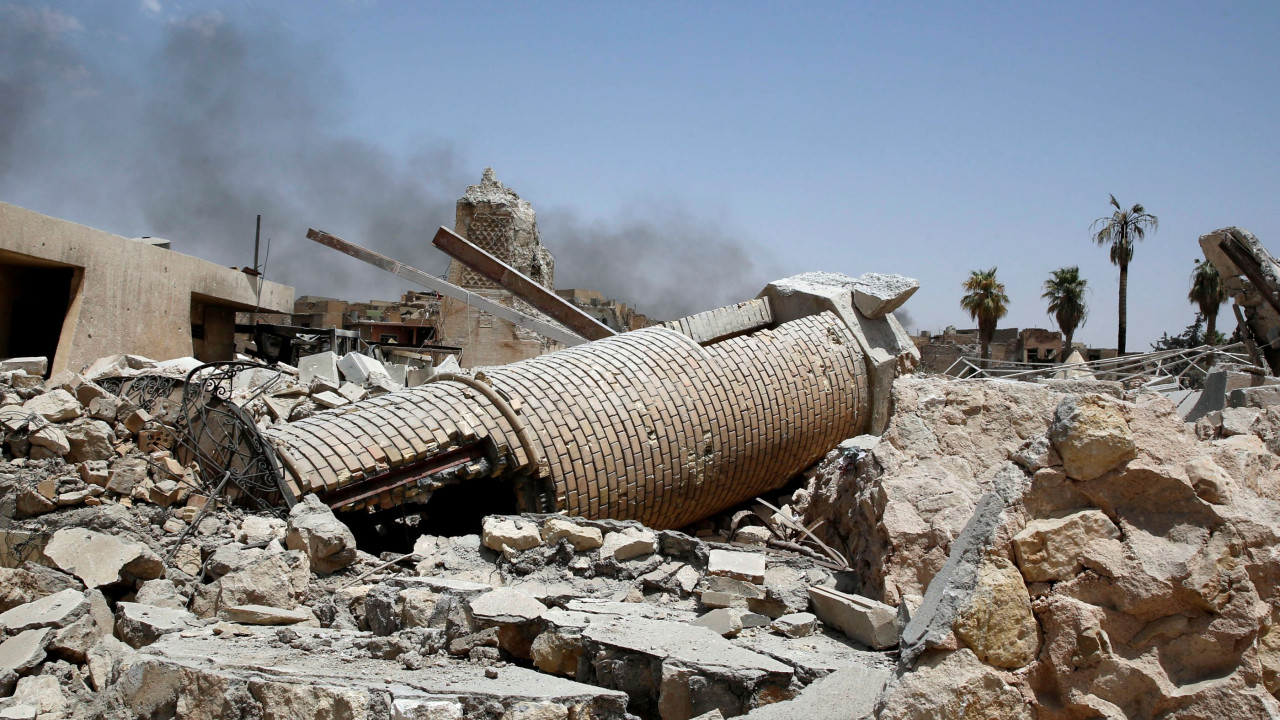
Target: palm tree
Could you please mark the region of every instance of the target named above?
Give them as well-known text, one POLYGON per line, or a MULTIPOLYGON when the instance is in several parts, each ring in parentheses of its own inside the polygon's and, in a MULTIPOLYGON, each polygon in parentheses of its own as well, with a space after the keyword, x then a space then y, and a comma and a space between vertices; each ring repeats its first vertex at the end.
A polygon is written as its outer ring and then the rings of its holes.
POLYGON ((990 345, 999 319, 1007 316, 1009 299, 1005 292, 1005 286, 996 279, 997 267, 985 271, 973 270, 962 286, 966 292, 961 301, 961 305, 978 324, 981 347, 981 357, 985 361, 990 359, 990 345))
POLYGON ((1207 345, 1214 346, 1216 339, 1216 320, 1220 306, 1227 300, 1227 290, 1212 262, 1196 260, 1196 266, 1190 277, 1190 289, 1188 293, 1188 300, 1199 307, 1201 315, 1205 318, 1207 326, 1205 334, 1207 345))
POLYGON ((1084 324, 1087 318, 1087 308, 1084 296, 1088 281, 1080 276, 1078 266, 1070 266, 1051 271, 1049 279, 1044 282, 1042 298, 1048 300, 1048 313, 1054 316, 1064 336, 1064 344, 1059 361, 1064 362, 1071 351, 1074 332, 1080 326, 1084 324))
POLYGON ((1123 209, 1114 196, 1110 194, 1110 203, 1114 209, 1111 215, 1098 218, 1091 226, 1090 230, 1093 240, 1100 246, 1110 246, 1110 261, 1120 268, 1119 293, 1119 310, 1117 352, 1120 356, 1125 354, 1127 327, 1127 284, 1128 266, 1133 257, 1135 243, 1143 239, 1148 229, 1154 232, 1158 226, 1158 218, 1146 212, 1142 204, 1135 204, 1128 210, 1123 209))

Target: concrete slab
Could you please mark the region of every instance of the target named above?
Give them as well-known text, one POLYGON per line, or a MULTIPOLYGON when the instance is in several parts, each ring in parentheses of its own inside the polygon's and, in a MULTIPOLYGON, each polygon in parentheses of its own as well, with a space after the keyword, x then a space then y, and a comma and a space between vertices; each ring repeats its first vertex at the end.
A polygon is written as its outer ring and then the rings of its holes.
POLYGON ((338 356, 332 352, 326 352, 300 358, 298 367, 299 373, 299 384, 308 385, 316 377, 320 377, 335 385, 339 384, 341 379, 338 368, 338 356))

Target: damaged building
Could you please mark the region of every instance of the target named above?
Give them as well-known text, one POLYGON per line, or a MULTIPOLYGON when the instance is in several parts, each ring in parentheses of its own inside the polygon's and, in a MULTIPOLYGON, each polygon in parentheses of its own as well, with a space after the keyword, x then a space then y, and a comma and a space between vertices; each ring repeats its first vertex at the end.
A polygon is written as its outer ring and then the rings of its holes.
POLYGON ((203 361, 232 360, 235 353, 235 318, 238 311, 290 312, 293 304, 294 289, 147 242, 125 238, 0 202, 0 357, 40 356, 50 358, 50 371, 77 370, 106 355, 132 353, 162 359, 193 357, 203 361))
MULTIPOLYGON (((1202 237, 1206 255, 1228 280, 1246 345, 1117 358, 1105 372, 1034 369, 1013 379, 923 373, 916 343, 892 315, 918 285, 904 276, 809 273, 771 282, 752 300, 645 327, 580 310, 601 305, 582 292, 550 297, 550 255, 538 255, 532 213, 490 175, 458 205, 468 224, 481 214, 489 246, 476 265, 459 260, 450 274, 501 313, 520 308, 490 337, 521 360, 475 368, 437 367, 410 382, 407 368, 362 353, 316 353, 295 366, 125 353, 51 368, 48 355, 0 360, 0 717, 32 719, 327 717, 353 720, 1075 720, 1084 717, 1271 719, 1280 716, 1280 381, 1271 342, 1280 334, 1280 264, 1247 232, 1231 227, 1202 237), (499 257, 504 236, 527 252, 499 257), (1195 368, 1204 380, 1194 391, 1182 383, 1195 368)), ((80 236, 133 244, 104 246, 183 269, 201 296, 236 302, 174 252, 79 228, 80 236)), ((402 264, 314 230, 309 237, 426 285, 438 281, 402 264)), ((316 324, 342 318, 327 300, 296 314, 290 293, 253 306, 316 324)), ((1 218, 40 228, 41 216, 0 206, 1 218)), ((390 305, 369 304, 356 310, 369 321, 391 320, 390 305)), ((436 238, 468 256, 463 237, 444 229, 436 238)), ((91 255, 59 254, 85 261, 80 289, 94 279, 91 255)), ((182 346, 189 356, 207 351, 199 337, 182 346)), ((1024 351, 1054 338, 1026 334, 1024 351)))

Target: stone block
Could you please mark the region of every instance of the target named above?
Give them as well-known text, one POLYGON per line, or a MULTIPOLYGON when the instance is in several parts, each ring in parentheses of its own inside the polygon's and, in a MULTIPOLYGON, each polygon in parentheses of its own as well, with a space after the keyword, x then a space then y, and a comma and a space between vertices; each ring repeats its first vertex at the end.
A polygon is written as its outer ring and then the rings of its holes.
POLYGON ((693 621, 693 625, 707 628, 724 637, 734 637, 740 633, 743 628, 742 617, 743 611, 727 607, 712 610, 693 621))
POLYGON ((331 409, 341 407, 345 405, 349 402, 345 397, 333 392, 325 391, 311 395, 312 401, 324 408, 331 409))
POLYGON ((853 298, 855 306, 867 317, 873 319, 879 318, 899 308, 919 289, 919 282, 915 279, 895 274, 865 273, 856 280, 853 286, 853 298))
POLYGON ((315 495, 307 495, 290 510, 285 542, 288 549, 304 551, 307 555, 313 573, 330 574, 350 565, 357 559, 356 542, 354 536, 348 527, 337 519, 330 508, 315 495))
POLYGON ((91 588, 137 580, 146 580, 160 577, 165 572, 162 560, 146 546, 134 541, 81 528, 64 528, 54 533, 44 551, 46 556, 59 568, 74 575, 91 588))
POLYGON ((69 421, 78 417, 83 413, 83 409, 76 397, 65 391, 61 389, 35 396, 23 404, 24 411, 35 414, 50 422, 57 423, 69 421))
POLYGON ((520 624, 532 622, 538 618, 548 609, 545 605, 529 595, 509 588, 498 588, 473 599, 470 603, 471 614, 476 620, 487 623, 506 624, 520 624))
POLYGON ((90 603, 84 592, 74 589, 66 589, 0 613, 0 631, 12 633, 41 628, 50 628, 59 629, 67 626, 89 611, 90 603))
POLYGON ((619 561, 623 561, 655 553, 658 548, 657 535, 650 530, 638 530, 634 528, 627 528, 623 530, 612 532, 605 536, 600 551, 602 558, 612 558, 619 561))
POLYGON ((895 608, 869 598, 843 593, 824 587, 809 588, 809 596, 816 616, 825 624, 840 630, 853 640, 873 649, 889 648, 898 643, 895 608))
POLYGON ((51 628, 46 627, 26 630, 11 637, 0 644, 0 670, 8 670, 21 674, 33 669, 44 661, 47 653, 46 649, 53 638, 55 631, 51 628))
POLYGON ((141 648, 154 642, 165 634, 187 630, 195 626, 196 622, 195 616, 184 610, 152 606, 129 602, 118 602, 116 611, 115 632, 117 637, 133 648, 141 648))
POLYGON ((707 570, 710 575, 727 577, 757 584, 763 584, 766 570, 766 559, 763 554, 715 549, 710 551, 707 570))
POLYGON ((603 535, 600 529, 582 525, 563 518, 553 517, 546 520, 543 525, 541 534, 545 544, 554 545, 562 539, 568 539, 575 550, 581 552, 595 549, 601 547, 603 543, 603 535))
POLYGON ((542 545, 542 540, 538 525, 525 519, 496 516, 489 516, 482 521, 482 542, 485 547, 500 552, 505 548, 521 551, 542 545))
POLYGON ((1049 429, 1048 435, 1063 462, 1065 472, 1073 479, 1084 481, 1093 480, 1136 456, 1136 448, 1132 433, 1119 406, 1099 395, 1067 396, 1059 405, 1049 429))
POLYGON ((1104 544, 1119 545, 1121 532, 1101 510, 1087 509, 1059 518, 1031 520, 1013 539, 1014 551, 1023 577, 1032 582, 1072 580, 1081 572, 1089 552, 1101 550, 1104 544))
POLYGON ((369 356, 354 352, 350 352, 342 357, 337 364, 338 369, 346 380, 361 386, 374 374, 381 374, 389 377, 389 373, 381 362, 369 356))
POLYGON ((222 618, 232 622, 250 625, 266 625, 270 626, 298 624, 316 620, 313 614, 309 609, 302 608, 288 609, 251 604, 228 607, 222 610, 220 614, 222 618))
POLYGON ((1263 412, 1261 408, 1255 407, 1226 407, 1221 412, 1222 417, 1221 432, 1224 437, 1229 437, 1237 435, 1254 435, 1254 426, 1263 412))
POLYGON ((349 402, 357 402, 366 398, 369 393, 363 386, 348 382, 341 385, 338 392, 349 402))
POLYGON ((299 383, 303 385, 309 385, 314 378, 320 377, 335 385, 339 384, 341 379, 338 367, 338 356, 332 352, 325 352, 300 358, 298 366, 299 376, 299 383))
POLYGON ((18 357, 0 360, 0 372, 12 372, 20 370, 30 375, 44 376, 48 371, 48 359, 44 357, 18 357))
POLYGON ((817 617, 810 613, 806 612, 785 615, 774 620, 771 626, 773 630, 787 637, 794 638, 806 637, 817 631, 817 617))

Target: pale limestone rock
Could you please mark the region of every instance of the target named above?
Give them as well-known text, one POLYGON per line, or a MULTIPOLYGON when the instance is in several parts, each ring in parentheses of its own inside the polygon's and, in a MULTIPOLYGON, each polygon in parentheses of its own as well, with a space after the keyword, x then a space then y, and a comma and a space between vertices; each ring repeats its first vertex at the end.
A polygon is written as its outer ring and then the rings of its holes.
POLYGON ((999 718, 1003 720, 1033 720, 1036 716, 1019 691, 998 671, 982 663, 971 650, 964 648, 953 652, 933 652, 923 657, 914 670, 886 689, 877 704, 876 719, 883 720, 980 720, 999 718))
POLYGON ((612 558, 619 561, 623 561, 657 553, 658 546, 656 534, 648 530, 640 530, 633 528, 627 528, 620 531, 611 532, 605 536, 600 552, 602 558, 612 558))
POLYGON ((1119 404, 1099 395, 1067 396, 1059 405, 1048 434, 1063 462, 1067 475, 1077 480, 1091 480, 1134 458, 1136 451, 1133 435, 1119 404))
POLYGON ((0 613, 0 630, 10 634, 36 628, 63 628, 75 621, 90 610, 90 601, 83 591, 69 588, 0 613))
POLYGON ((759 553, 743 552, 715 549, 710 551, 708 560, 707 571, 709 575, 727 577, 759 585, 764 583, 767 563, 764 555, 759 553))
POLYGON ((64 528, 54 533, 44 551, 46 556, 59 568, 76 576, 89 587, 94 588, 128 581, 153 579, 161 576, 164 571, 163 561, 146 546, 134 541, 81 528, 64 528))
POLYGON ((403 698, 394 700, 392 704, 392 720, 463 720, 464 716, 463 706, 458 702, 450 700, 424 700, 403 698))
POLYGON ((94 461, 107 461, 114 457, 114 446, 116 438, 111 426, 101 420, 82 418, 63 426, 69 445, 66 461, 76 463, 94 461))
POLYGON ((115 635, 133 648, 140 648, 156 641, 164 634, 183 631, 195 626, 196 620, 192 614, 184 610, 151 606, 128 602, 118 602, 116 610, 115 635))
POLYGON ((584 651, 581 634, 567 632, 563 629, 551 628, 539 634, 534 640, 531 647, 531 655, 534 666, 545 672, 570 677, 576 676, 580 659, 584 651))
POLYGON ((329 574, 348 566, 357 560, 356 541, 349 528, 335 517, 331 509, 315 495, 307 495, 290 510, 285 542, 288 549, 306 552, 312 572, 320 574, 329 574))
POLYGON ((824 587, 809 588, 809 595, 816 615, 824 624, 840 630, 853 640, 873 649, 884 649, 897 644, 899 639, 896 624, 897 613, 894 608, 871 599, 840 592, 824 587))
POLYGON ((83 409, 77 398, 64 390, 58 389, 50 392, 37 395, 23 404, 23 410, 28 413, 33 413, 50 422, 57 423, 65 422, 81 416, 83 409))
POLYGON ((537 524, 520 518, 489 516, 482 521, 482 541, 484 546, 501 553, 506 548, 519 551, 527 550, 542 544, 542 540, 537 524))
POLYGON ((1230 504, 1232 497, 1231 487, 1233 482, 1224 469, 1205 454, 1189 462, 1184 466, 1188 479, 1191 483, 1197 495, 1207 502, 1220 505, 1230 504))
POLYGON ((291 625, 310 622, 315 620, 314 614, 307 608, 286 609, 261 605, 242 605, 224 608, 220 615, 227 620, 232 622, 249 625, 291 625))
POLYGON ((542 615, 547 609, 545 605, 527 594, 508 588, 499 588, 483 594, 470 601, 470 612, 477 621, 502 624, 518 624, 532 622, 542 615))
POLYGON ((967 604, 961 608, 953 624, 954 633, 983 661, 999 668, 1014 669, 1022 667, 1034 660, 1039 649, 1039 629, 1033 614, 1028 593, 1018 569, 1004 557, 993 555, 987 557, 978 571, 977 584, 967 604))
POLYGON ((15 705, 25 705, 36 709, 38 718, 51 720, 65 715, 70 706, 56 677, 47 675, 20 678, 18 682, 12 700, 15 705))
POLYGON ((562 539, 567 539, 577 552, 589 551, 600 547, 603 543, 603 536, 600 529, 582 525, 563 518, 553 517, 548 519, 543 523, 542 534, 543 541, 549 545, 554 545, 562 539))
POLYGON ((811 613, 803 612, 785 615, 778 618, 771 624, 772 629, 787 637, 794 638, 807 637, 817 631, 817 617, 811 613))
POLYGON ((1017 560, 1023 576, 1029 581, 1070 580, 1081 572, 1091 552, 1099 552, 1106 543, 1117 544, 1121 535, 1119 530, 1101 510, 1088 509, 1059 518, 1031 521, 1013 540, 1017 560))
POLYGON ((710 611, 699 617, 690 624, 697 626, 705 627, 725 637, 735 637, 742 631, 743 627, 742 619, 743 611, 739 609, 729 608, 719 608, 710 611))
POLYGON ((116 682, 123 667, 134 654, 134 650, 111 635, 104 635, 88 652, 86 658, 86 670, 92 687, 100 692, 116 682))
POLYGON ((47 648, 56 632, 51 628, 38 628, 23 631, 3 641, 0 645, 0 670, 9 670, 20 674, 28 672, 45 660, 47 648))
POLYGON ((35 432, 29 433, 28 439, 33 446, 42 447, 60 457, 65 456, 71 451, 71 446, 63 429, 56 425, 46 424, 35 432))
POLYGON ((262 605, 287 609, 297 608, 305 594, 311 578, 307 557, 298 551, 288 551, 271 555, 265 555, 241 569, 227 574, 210 584, 198 587, 191 601, 191 611, 201 617, 210 617, 217 614, 222 608, 240 605, 262 605))
POLYGON ((267 517, 250 515, 244 518, 236 535, 236 541, 248 545, 267 543, 273 540, 285 540, 288 525, 284 520, 274 517, 267 517))

